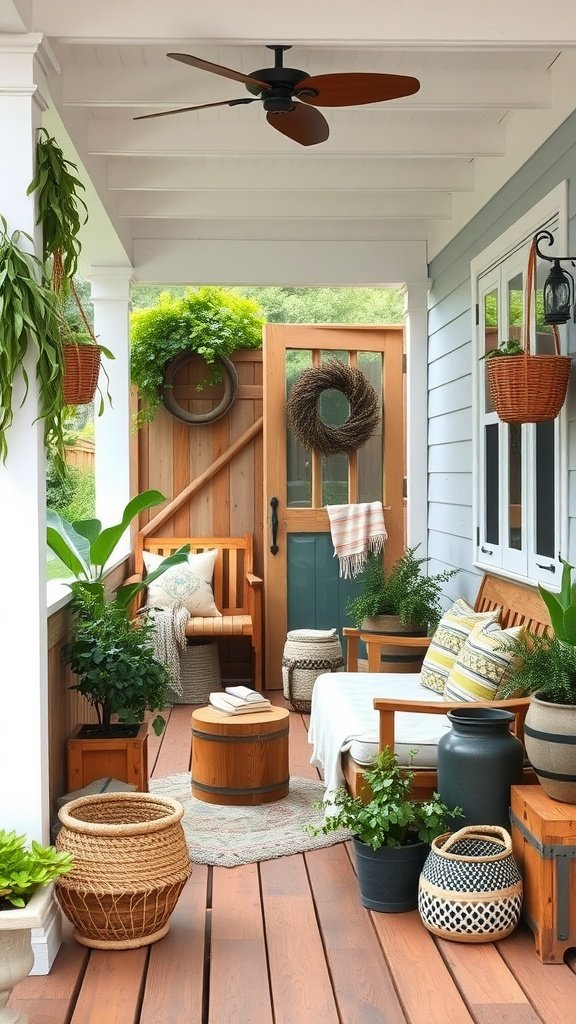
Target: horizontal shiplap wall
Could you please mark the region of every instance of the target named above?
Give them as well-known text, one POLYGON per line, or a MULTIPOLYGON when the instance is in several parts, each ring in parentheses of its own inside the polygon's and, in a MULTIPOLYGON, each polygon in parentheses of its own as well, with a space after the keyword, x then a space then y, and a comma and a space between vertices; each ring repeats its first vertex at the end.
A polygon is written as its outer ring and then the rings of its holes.
MULTIPOLYGON (((569 253, 576 253, 576 117, 574 113, 448 246, 431 262, 429 275, 432 282, 429 307, 428 394, 428 465, 429 475, 428 510, 430 573, 453 567, 460 571, 446 587, 447 599, 461 595, 473 602, 477 593, 479 571, 473 567, 472 506, 472 334, 470 262, 475 257, 564 179, 569 181, 569 253)), ((576 556, 576 388, 573 378, 568 403, 568 487, 570 523, 568 556, 573 563, 576 556)), ((572 326, 568 335, 569 352, 576 352, 576 334, 572 326)))

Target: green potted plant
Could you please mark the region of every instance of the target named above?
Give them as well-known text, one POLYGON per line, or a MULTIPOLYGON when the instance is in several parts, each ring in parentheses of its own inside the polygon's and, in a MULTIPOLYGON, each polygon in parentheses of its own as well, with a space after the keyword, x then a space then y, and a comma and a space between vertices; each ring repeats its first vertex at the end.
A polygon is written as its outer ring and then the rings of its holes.
POLYGON ((414 773, 400 766, 395 754, 387 746, 372 761, 372 766, 364 775, 371 792, 371 799, 367 804, 359 797, 352 797, 345 789, 339 789, 321 805, 327 813, 324 824, 318 827, 308 826, 312 835, 327 834, 341 828, 349 830, 352 834, 362 904, 369 909, 392 913, 416 909, 419 876, 433 839, 447 831, 452 820, 461 813, 459 808, 450 810, 435 793, 430 800, 422 802, 410 798, 410 790, 414 773))
MULTIPOLYGON (((67 852, 57 852, 53 846, 45 847, 34 841, 27 847, 25 836, 0 829, 0 1017, 12 988, 29 974, 34 962, 31 937, 33 928, 41 927, 48 907, 52 899, 51 881, 71 870, 72 858, 67 852)), ((22 1018, 14 1014, 9 1020, 16 1022, 22 1018)))
POLYGON ((570 803, 576 803, 576 695, 576 586, 572 581, 573 566, 562 558, 563 568, 560 592, 556 595, 539 585, 539 591, 547 607, 554 633, 541 635, 528 634, 513 641, 513 650, 521 660, 521 667, 507 682, 498 693, 498 697, 523 695, 531 697, 525 724, 525 745, 527 754, 543 788, 551 798, 570 803))
POLYGON ((169 292, 162 293, 156 306, 133 311, 131 318, 132 347, 131 352, 131 374, 133 383, 137 386, 142 405, 138 418, 139 425, 153 418, 159 405, 164 402, 172 413, 191 422, 212 422, 226 411, 235 397, 237 381, 235 368, 228 357, 239 348, 261 348, 263 318, 262 311, 256 302, 225 289, 207 286, 188 290, 183 297, 172 297, 169 292), (184 416, 184 411, 175 402, 172 389, 179 368, 194 355, 203 359, 207 368, 206 376, 198 384, 199 389, 221 380, 224 370, 226 391, 225 400, 212 413, 184 416))
MULTIPOLYGON (((447 570, 435 575, 426 575, 422 568, 430 559, 417 557, 418 545, 406 550, 389 571, 385 569, 379 554, 370 555, 358 580, 360 592, 347 603, 346 613, 358 628, 364 631, 394 636, 398 635, 419 637, 424 636, 435 628, 442 614, 440 599, 443 584, 453 577, 457 570, 447 570)), ((388 645, 382 659, 382 667, 384 671, 405 672, 419 671, 423 653, 421 648, 399 647, 388 645)))
MULTIPOLYGON (((169 679, 165 668, 154 659, 151 643, 152 624, 141 620, 137 627, 130 622, 130 608, 138 592, 170 567, 186 560, 188 545, 166 558, 145 580, 120 587, 111 598, 106 595, 104 578, 105 570, 122 535, 139 513, 165 500, 160 492, 150 489, 129 501, 119 523, 104 529, 97 519, 68 522, 51 509, 47 514, 47 544, 75 578, 71 583, 73 623, 71 638, 65 652, 66 659, 78 677, 73 687, 83 694, 96 710, 98 726, 79 725, 68 742, 68 785, 70 790, 80 789, 95 779, 110 776, 147 789, 147 743, 148 725, 142 721, 146 711, 162 711, 169 679)), ((154 730, 160 734, 165 724, 161 714, 156 714, 152 723, 154 730)))

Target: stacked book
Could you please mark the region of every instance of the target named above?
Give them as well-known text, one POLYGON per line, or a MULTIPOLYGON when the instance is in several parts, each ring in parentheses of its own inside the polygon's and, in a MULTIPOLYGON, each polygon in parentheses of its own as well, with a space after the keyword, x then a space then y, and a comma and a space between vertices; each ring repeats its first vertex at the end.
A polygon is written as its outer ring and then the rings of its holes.
POLYGON ((271 702, 261 694, 245 686, 234 686, 226 688, 223 692, 212 692, 209 696, 210 705, 220 712, 229 715, 234 715, 246 713, 258 713, 271 710, 272 706, 271 702))

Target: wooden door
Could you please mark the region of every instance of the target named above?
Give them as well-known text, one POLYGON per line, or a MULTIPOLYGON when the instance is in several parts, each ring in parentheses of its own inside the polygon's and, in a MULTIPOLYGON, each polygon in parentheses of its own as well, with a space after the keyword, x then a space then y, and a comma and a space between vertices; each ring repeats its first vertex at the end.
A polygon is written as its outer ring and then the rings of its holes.
MULTIPOLYGON (((345 603, 352 589, 349 581, 340 581, 330 538, 328 517, 324 505, 383 500, 388 538, 385 549, 385 564, 390 565, 402 554, 405 545, 404 486, 405 444, 403 353, 403 328, 319 326, 266 324, 264 339, 264 574, 266 654, 265 686, 281 688, 281 656, 288 628, 324 628, 344 625, 345 603), (286 416, 286 399, 298 375, 308 366, 318 366, 332 358, 362 369, 382 396, 382 427, 357 453, 323 457, 296 442, 286 416), (277 500, 276 552, 272 553, 272 498, 277 500)), ((348 415, 347 401, 340 392, 323 392, 320 413, 331 412, 327 422, 342 423, 348 415)))

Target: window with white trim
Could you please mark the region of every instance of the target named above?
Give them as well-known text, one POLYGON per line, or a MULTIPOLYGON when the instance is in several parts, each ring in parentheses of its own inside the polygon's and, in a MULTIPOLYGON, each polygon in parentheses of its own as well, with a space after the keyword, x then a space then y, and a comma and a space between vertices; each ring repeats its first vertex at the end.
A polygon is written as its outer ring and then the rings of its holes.
MULTIPOLYGON (((472 263, 472 285, 475 316, 474 463, 475 562, 480 567, 534 583, 559 584, 561 566, 560 561, 567 518, 565 478, 561 456, 561 442, 565 428, 562 415, 554 421, 536 424, 506 424, 500 421, 493 407, 488 390, 485 354, 508 341, 521 341, 525 306, 525 279, 531 238, 539 228, 546 226, 555 236, 555 251, 562 252, 563 210, 558 188, 547 199, 556 197, 547 215, 545 209, 536 209, 472 263)), ((552 329, 543 322, 542 289, 551 264, 538 260, 535 294, 532 304, 531 351, 535 354, 554 353, 552 329)))

